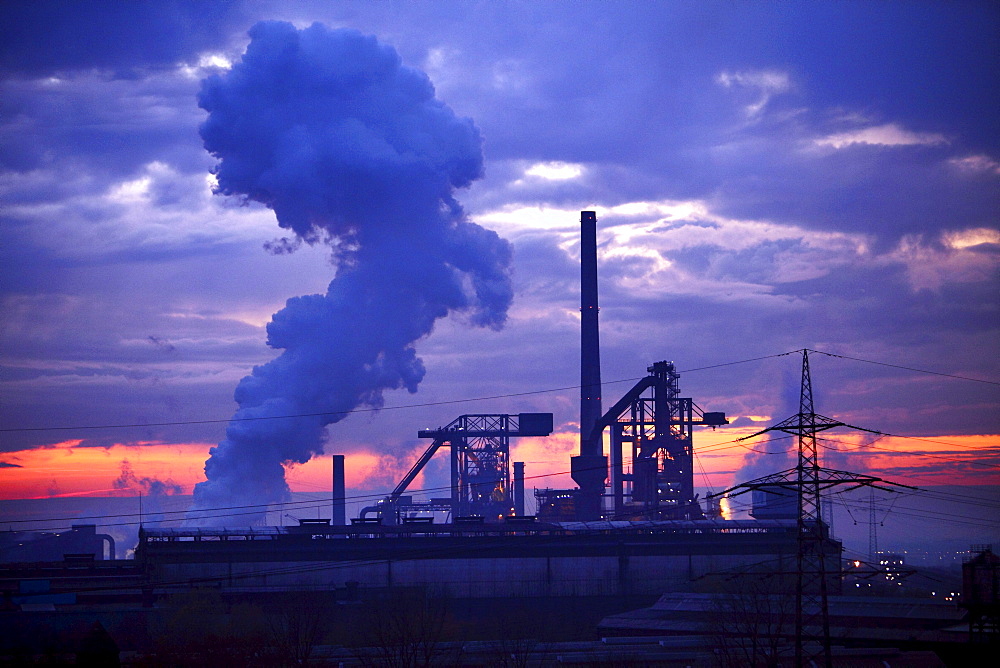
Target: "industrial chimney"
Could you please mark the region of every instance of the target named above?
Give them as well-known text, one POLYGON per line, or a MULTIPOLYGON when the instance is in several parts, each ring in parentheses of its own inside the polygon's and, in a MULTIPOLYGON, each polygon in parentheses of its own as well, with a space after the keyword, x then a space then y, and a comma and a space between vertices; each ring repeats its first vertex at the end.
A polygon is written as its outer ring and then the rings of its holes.
POLYGON ((581 211, 581 397, 580 420, 580 455, 571 459, 572 478, 579 486, 576 505, 578 520, 600 520, 602 499, 607 472, 607 458, 603 455, 602 440, 599 434, 594 434, 594 427, 602 416, 598 311, 597 250, 596 235, 596 211, 581 211))
MULTIPOLYGON (((601 395, 600 353, 598 314, 599 310, 598 299, 596 232, 596 213, 592 211, 581 211, 581 397, 580 412, 581 446, 590 437, 590 433, 602 414, 601 395)), ((581 449, 581 455, 586 453, 581 449)))
POLYGON ((332 517, 331 524, 334 526, 343 526, 347 524, 346 519, 346 500, 345 477, 345 455, 334 454, 332 457, 332 517))
POLYGON ((514 516, 521 517, 525 515, 524 490, 525 462, 514 462, 514 516))

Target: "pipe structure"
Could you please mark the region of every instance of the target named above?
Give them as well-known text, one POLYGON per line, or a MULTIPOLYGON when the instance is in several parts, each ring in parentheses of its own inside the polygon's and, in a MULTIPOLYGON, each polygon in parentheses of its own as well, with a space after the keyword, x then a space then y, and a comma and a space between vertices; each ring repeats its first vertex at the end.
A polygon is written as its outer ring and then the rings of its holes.
MULTIPOLYGON (((117 558, 116 553, 116 546, 114 538, 110 535, 106 534, 96 534, 96 537, 101 539, 107 543, 108 549, 108 560, 114 560, 117 558)), ((102 557, 103 555, 103 549, 102 551, 102 557)))
POLYGON ((524 493, 524 484, 525 462, 514 462, 514 514, 519 517, 524 516, 525 512, 524 493))
POLYGON ((332 458, 332 519, 331 524, 334 526, 344 526, 347 524, 346 519, 346 500, 344 455, 338 455, 334 454, 332 458))
POLYGON ((607 459, 604 455, 600 433, 594 434, 594 428, 602 416, 601 395, 598 286, 597 270, 596 211, 581 211, 581 391, 580 414, 580 455, 571 459, 572 478, 579 486, 575 504, 578 519, 586 521, 600 519, 604 484, 607 477, 607 459))

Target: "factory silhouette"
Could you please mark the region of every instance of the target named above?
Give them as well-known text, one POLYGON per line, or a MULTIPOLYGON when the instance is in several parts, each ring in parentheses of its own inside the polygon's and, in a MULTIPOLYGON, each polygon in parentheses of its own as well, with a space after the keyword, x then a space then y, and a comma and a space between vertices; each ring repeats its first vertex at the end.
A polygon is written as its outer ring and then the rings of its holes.
MULTIPOLYGON (((547 436, 554 430, 552 413, 466 414, 441 427, 417 432, 429 445, 388 496, 347 518, 343 455, 333 455, 332 517, 300 520, 297 526, 140 528, 134 559, 116 560, 114 541, 89 524, 29 541, 27 549, 6 552, 0 575, 4 595, 2 656, 14 660, 50 653, 78 663, 124 660, 149 665, 206 665, 224 660, 243 665, 617 665, 849 665, 860 656, 892 665, 945 665, 934 660, 964 661, 996 636, 997 557, 985 546, 968 565, 964 607, 921 599, 843 596, 845 581, 863 576, 884 580, 889 568, 858 562, 854 573, 844 573, 841 544, 822 519, 817 479, 803 479, 803 467, 822 474, 814 450, 788 477, 772 476, 745 488, 754 492, 752 520, 723 519, 717 498, 698 499, 693 490, 694 428, 727 425, 724 412, 704 410, 680 392, 680 377, 672 361, 653 361, 642 379, 618 398, 601 396, 595 211, 581 211, 581 364, 579 453, 568 462, 576 488, 535 490, 537 512, 525 514, 525 463, 510 461, 510 439, 547 436), (450 495, 418 500, 407 488, 434 457, 448 458, 450 495)), ((845 426, 813 412, 807 350, 803 352, 804 415, 774 427, 807 436, 819 427, 845 426)), ((850 479, 859 484, 890 483, 863 476, 850 479)))

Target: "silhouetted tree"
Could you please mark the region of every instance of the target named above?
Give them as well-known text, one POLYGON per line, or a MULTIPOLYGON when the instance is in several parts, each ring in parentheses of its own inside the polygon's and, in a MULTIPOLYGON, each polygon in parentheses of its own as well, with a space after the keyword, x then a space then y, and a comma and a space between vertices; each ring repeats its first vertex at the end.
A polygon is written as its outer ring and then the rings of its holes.
POLYGON ((368 651, 358 650, 358 658, 364 665, 391 668, 424 668, 451 664, 457 658, 445 655, 439 646, 443 637, 446 615, 445 601, 438 599, 429 599, 421 592, 404 592, 383 600, 374 601, 368 604, 363 612, 364 626, 370 639, 368 651))
POLYGON ((323 599, 319 596, 297 593, 282 596, 267 614, 269 637, 274 665, 287 666, 304 666, 308 664, 315 646, 320 640, 327 616, 328 611, 323 599))
POLYGON ((782 656, 791 654, 792 649, 786 638, 794 632, 795 602, 794 593, 785 591, 777 584, 778 579, 757 573, 745 573, 732 577, 713 598, 712 617, 708 625, 709 634, 715 638, 715 646, 720 665, 735 668, 771 667, 779 665, 782 656))

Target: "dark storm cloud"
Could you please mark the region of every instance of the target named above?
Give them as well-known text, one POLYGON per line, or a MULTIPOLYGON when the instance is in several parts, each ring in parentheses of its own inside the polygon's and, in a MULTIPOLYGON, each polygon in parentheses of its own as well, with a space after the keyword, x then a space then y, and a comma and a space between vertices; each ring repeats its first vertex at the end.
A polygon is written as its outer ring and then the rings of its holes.
MULTIPOLYGON (((292 294, 322 293, 332 270, 292 229, 321 240, 328 234, 301 215, 302 205, 317 206, 304 186, 324 182, 328 154, 317 152, 316 168, 299 181, 290 150, 253 187, 231 173, 222 187, 295 199, 281 210, 281 231, 256 201, 244 208, 235 196, 209 204, 203 178, 212 166, 199 135, 198 81, 212 71, 195 66, 200 53, 234 54, 256 19, 320 20, 374 34, 425 71, 459 118, 472 117, 484 138, 485 178, 475 181, 460 199, 474 219, 497 211, 557 206, 565 220, 505 227, 514 247, 511 325, 502 331, 469 330, 442 320, 420 346, 428 369, 420 402, 572 385, 578 380, 576 210, 636 202, 699 199, 709 216, 663 222, 631 250, 653 251, 671 266, 657 269, 655 255, 609 255, 601 260, 602 337, 605 378, 634 378, 651 362, 668 357, 682 370, 806 347, 995 380, 998 344, 996 249, 1000 140, 996 2, 789 3, 440 2, 7 3, 0 5, 0 284, 3 291, 4 427, 224 418, 232 413, 232 388, 254 366, 275 356, 263 344, 262 324, 292 294), (533 163, 576 162, 583 170, 575 179, 550 180, 524 173, 533 163), (975 226, 988 232, 978 246, 956 248, 941 233, 975 226), (157 337, 177 347, 170 356, 147 337, 157 337), (260 250, 298 248, 279 258, 260 250), (143 193, 121 193, 148 179, 143 193)), ((821 411, 873 428, 927 435, 997 430, 997 396, 978 386, 836 359, 813 360, 821 411)), ((682 390, 707 407, 781 419, 788 411, 780 387, 790 358, 683 375, 682 390)), ((385 412, 339 423, 335 437, 394 448, 418 423, 445 423, 474 406, 385 412)), ((220 442, 223 426, 152 428, 120 435, 130 440, 220 442)), ((514 410, 554 410, 560 423, 576 418, 573 392, 520 398, 514 410)), ((5 450, 66 440, 64 432, 3 436, 5 450)), ((312 322, 301 310, 325 301, 304 298, 289 322, 312 322)), ((608 214, 600 217, 602 231, 633 218, 608 214)), ((385 393, 387 405, 407 404, 407 393, 385 393)), ((254 171, 258 155, 247 153, 238 162, 254 171)), ((511 411, 510 402, 493 401, 484 410, 511 411)), ((261 156, 274 148, 275 138, 254 145, 261 156)), ((310 155, 309 142, 284 141, 310 155)), ((309 109, 291 109, 310 125, 309 109)))
POLYGON ((784 253, 794 252, 801 249, 800 241, 791 239, 765 240, 753 247, 736 250, 726 250, 713 245, 694 246, 678 251, 664 253, 665 257, 675 262, 678 267, 702 275, 709 275, 715 279, 743 281, 762 284, 773 280, 777 269, 778 256, 784 253))
POLYGON ((5 148, 0 157, 0 167, 21 174, 11 195, 15 201, 48 200, 96 190, 154 160, 190 171, 204 172, 209 164, 194 139, 196 128, 202 116, 190 101, 197 90, 197 81, 170 71, 134 81, 110 80, 92 73, 61 81, 13 80, 0 81, 0 140, 5 148))
POLYGON ((45 377, 66 376, 85 377, 105 376, 120 377, 130 380, 141 380, 149 377, 150 372, 144 370, 140 371, 121 367, 117 368, 103 367, 94 368, 84 367, 49 369, 23 368, 4 366, 0 368, 0 381, 19 381, 32 380, 45 377))
POLYGON ((239 3, 70 1, 13 1, 0 4, 0 168, 6 169, 2 195, 7 204, 37 203, 42 205, 83 194, 96 194, 153 160, 202 173, 210 163, 199 148, 194 129, 202 116, 190 100, 197 88, 197 77, 184 75, 176 68, 181 62, 195 63, 200 52, 226 50, 232 23, 241 12, 239 3))
POLYGON ((515 277, 515 285, 518 295, 533 296, 550 303, 557 300, 566 300, 570 306, 575 295, 575 300, 579 302, 579 265, 556 245, 555 241, 550 235, 529 233, 519 237, 515 243, 514 256, 519 270, 515 277))
MULTIPOLYGON (((980 153, 998 157, 995 125, 997 62, 997 10, 988 3, 946 4, 926 3, 870 5, 855 2, 791 7, 784 3, 692 7, 681 3, 659 5, 657 12, 634 11, 634 7, 583 4, 576 15, 566 5, 516 5, 547 38, 546 43, 510 52, 506 67, 492 60, 471 63, 466 85, 474 113, 485 133, 492 158, 556 159, 587 164, 589 173, 581 182, 592 200, 608 203, 668 198, 709 199, 721 213, 736 217, 762 217, 815 228, 863 230, 889 245, 903 233, 987 224, 1000 206, 995 174, 972 178, 949 167, 948 159, 980 153), (940 134, 946 142, 935 146, 856 145, 837 150, 811 150, 812 142, 834 132, 894 123, 910 132, 940 134), (753 78, 763 71, 783 76, 785 84, 769 90, 753 78), (726 72, 743 83, 720 84, 719 77, 726 72), (752 116, 745 110, 750 103, 762 103, 752 116)), ((520 21, 490 23, 491 11, 480 8, 494 33, 478 35, 488 45, 526 40, 520 21)), ((555 192, 549 202, 564 201, 555 192)))
MULTIPOLYGON (((672 294, 668 288, 653 297, 634 293, 605 278, 602 284, 603 359, 619 360, 620 368, 634 368, 664 351, 687 368, 716 363, 739 350, 739 357, 747 358, 806 347, 875 360, 887 360, 916 369, 944 370, 974 378, 995 379, 995 364, 984 363, 983 352, 995 346, 997 315, 994 280, 944 284, 936 290, 913 290, 903 265, 866 259, 847 263, 814 279, 771 284, 764 281, 759 294, 732 301, 721 294, 672 294), (940 349, 943 339, 952 341, 947 350, 940 349), (650 341, 650 331, 659 333, 650 341)), ((997 393, 987 386, 960 380, 944 381, 925 375, 821 357, 813 361, 819 399, 830 401, 819 412, 837 414, 870 428, 899 433, 993 433, 1000 425, 984 408, 997 400, 997 393)), ((723 387, 730 397, 755 395, 760 387, 774 388, 780 376, 749 373, 739 367, 710 373, 714 382, 699 385, 714 393, 723 387)), ((757 396, 764 404, 755 410, 782 417, 792 405, 779 412, 774 397, 757 396)), ((709 266, 700 251, 697 260, 686 263, 692 272, 709 266)), ((729 254, 717 248, 714 253, 731 258, 738 272, 740 252, 729 254)), ((742 271, 759 274, 770 271, 766 260, 762 268, 750 266, 742 271)))
POLYGON ((32 77, 68 73, 89 69, 106 70, 121 78, 135 78, 144 68, 173 65, 193 59, 203 50, 220 48, 225 42, 232 24, 242 12, 240 2, 198 2, 190 0, 137 0, 133 2, 119 2, 112 0, 7 0, 0 9, 0 74, 32 77))
POLYGON ((755 150, 741 152, 738 162, 729 164, 715 176, 722 185, 711 197, 720 214, 740 218, 761 218, 820 229, 863 232, 881 241, 880 248, 890 247, 904 234, 976 227, 991 223, 1000 204, 995 175, 981 176, 964 174, 948 162, 956 153, 949 147, 893 146, 857 144, 838 149, 799 150, 780 141, 769 140, 755 150), (749 175, 744 168, 747 162, 756 163, 756 169, 749 175))
MULTIPOLYGON (((2 421, 6 428, 159 422, 182 420, 222 419, 231 402, 232 386, 251 364, 265 362, 269 357, 262 340, 263 330, 220 314, 186 313, 183 305, 137 299, 121 284, 120 275, 132 273, 134 264, 103 265, 102 269, 86 266, 64 271, 58 282, 8 287, 15 292, 4 297, 5 326, 0 330, 4 359, 0 380, 5 385, 2 421), (148 340, 149 331, 169 332, 175 352, 168 355, 148 340), (20 291, 27 288, 43 291, 37 295, 20 291)), ((184 285, 194 269, 176 261, 162 262, 159 268, 144 265, 141 280, 150 291, 171 284, 184 285)), ((92 433, 55 431, 5 433, 0 448, 11 451, 92 433)), ((142 435, 206 442, 217 439, 219 431, 210 426, 151 430, 142 435)), ((228 263, 216 261, 220 282, 237 274, 228 263)), ((239 301, 224 301, 219 306, 240 308, 239 301)), ((116 437, 134 437, 134 431, 116 437)), ((250 252, 260 253, 258 244, 250 252)), ((129 289, 141 287, 137 281, 129 289)))
POLYGON ((910 286, 905 267, 899 265, 869 266, 860 262, 846 271, 831 272, 819 278, 777 285, 774 292, 814 302, 823 302, 827 305, 814 313, 829 325, 840 319, 840 327, 848 331, 857 331, 867 336, 880 335, 883 339, 906 344, 930 331, 943 329, 967 334, 995 332, 1000 314, 991 292, 997 278, 994 274, 992 280, 963 283, 945 283, 937 289, 914 290, 910 286))

